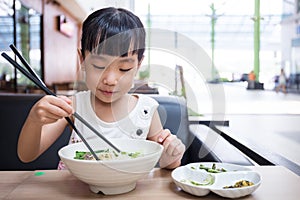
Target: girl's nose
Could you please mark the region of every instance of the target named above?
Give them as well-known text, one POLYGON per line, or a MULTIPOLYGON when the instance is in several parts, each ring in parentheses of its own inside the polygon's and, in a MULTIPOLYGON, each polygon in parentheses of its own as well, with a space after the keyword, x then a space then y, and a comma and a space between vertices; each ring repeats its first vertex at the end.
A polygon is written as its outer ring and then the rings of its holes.
POLYGON ((114 72, 112 71, 114 70, 107 70, 103 75, 103 83, 107 85, 116 85, 118 82, 118 77, 116 73, 114 72))
POLYGON ((110 81, 106 79, 103 80, 104 84, 109 85, 116 85, 117 84, 117 80, 111 81, 110 81))

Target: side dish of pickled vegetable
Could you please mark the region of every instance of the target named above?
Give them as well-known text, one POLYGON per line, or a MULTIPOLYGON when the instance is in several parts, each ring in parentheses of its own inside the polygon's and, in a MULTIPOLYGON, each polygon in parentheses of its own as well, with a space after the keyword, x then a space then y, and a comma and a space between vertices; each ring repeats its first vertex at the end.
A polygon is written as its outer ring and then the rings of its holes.
MULTIPOLYGON (((141 152, 122 152, 118 153, 113 150, 109 149, 106 149, 102 150, 94 151, 100 160, 114 160, 118 159, 118 160, 122 159, 135 158, 143 156, 141 152)), ((95 160, 93 156, 90 152, 84 151, 77 151, 76 150, 74 159, 85 160, 95 160)))
POLYGON ((246 180, 242 180, 237 182, 233 185, 227 186, 222 187, 224 188, 222 189, 237 188, 238 188, 250 186, 254 185, 254 183, 250 181, 246 180))

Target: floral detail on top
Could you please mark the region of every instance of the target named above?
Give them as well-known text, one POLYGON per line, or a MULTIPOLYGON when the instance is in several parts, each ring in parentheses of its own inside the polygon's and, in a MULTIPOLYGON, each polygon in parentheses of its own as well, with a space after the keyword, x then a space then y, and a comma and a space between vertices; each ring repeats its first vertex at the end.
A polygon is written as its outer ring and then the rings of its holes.
POLYGON ((58 166, 57 170, 58 169, 59 170, 63 170, 67 169, 67 168, 63 162, 63 161, 60 160, 58 166))
POLYGON ((151 118, 150 113, 150 107, 148 106, 144 106, 142 110, 141 111, 141 118, 144 119, 148 119, 150 116, 151 118))
POLYGON ((77 137, 72 136, 71 138, 71 142, 72 144, 80 142, 82 142, 82 140, 77 138, 77 137))

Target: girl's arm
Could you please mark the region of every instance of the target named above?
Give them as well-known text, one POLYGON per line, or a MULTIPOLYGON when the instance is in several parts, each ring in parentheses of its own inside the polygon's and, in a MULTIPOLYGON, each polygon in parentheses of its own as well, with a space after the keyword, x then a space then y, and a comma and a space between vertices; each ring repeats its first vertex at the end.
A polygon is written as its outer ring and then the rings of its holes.
POLYGON ((172 134, 171 133, 168 129, 163 129, 159 116, 158 111, 155 111, 151 124, 148 136, 147 140, 148 139, 157 142, 163 145, 164 149, 160 160, 160 165, 162 168, 173 169, 181 165, 181 160, 185 150, 185 146, 177 136, 172 134))
POLYGON ((48 95, 38 101, 32 108, 22 128, 18 141, 18 145, 17 149, 18 155, 21 161, 25 162, 29 162, 34 160, 52 145, 55 141, 60 135, 63 131, 67 124, 67 121, 63 118, 69 116, 73 113, 73 109, 71 105, 71 100, 66 97, 56 97, 48 95))

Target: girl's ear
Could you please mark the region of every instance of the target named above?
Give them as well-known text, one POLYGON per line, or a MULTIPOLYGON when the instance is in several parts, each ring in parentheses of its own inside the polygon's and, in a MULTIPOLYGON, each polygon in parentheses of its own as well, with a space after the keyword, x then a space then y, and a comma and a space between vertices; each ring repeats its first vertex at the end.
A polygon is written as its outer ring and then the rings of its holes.
POLYGON ((143 55, 141 59, 138 63, 138 69, 139 69, 143 61, 144 57, 143 55))
POLYGON ((78 56, 80 62, 81 70, 85 71, 85 68, 83 62, 84 61, 83 56, 81 52, 81 49, 77 48, 77 52, 78 56))

